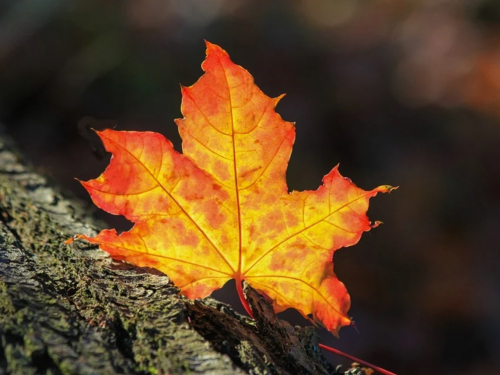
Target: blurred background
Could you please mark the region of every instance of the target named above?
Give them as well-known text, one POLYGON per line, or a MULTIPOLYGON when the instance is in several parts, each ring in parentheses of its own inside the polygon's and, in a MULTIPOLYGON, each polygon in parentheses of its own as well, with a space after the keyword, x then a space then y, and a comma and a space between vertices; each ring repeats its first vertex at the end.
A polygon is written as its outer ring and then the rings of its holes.
MULTIPOLYGON (((90 201, 84 189, 74 180, 96 178, 110 161, 87 128, 158 131, 182 148, 173 119, 181 117, 179 84, 192 85, 200 75, 206 39, 227 49, 233 60, 249 70, 262 90, 270 96, 288 93, 276 108, 285 120, 296 121, 297 139, 287 175, 290 190, 316 189, 324 175, 339 162, 341 173, 366 190, 382 184, 400 185, 399 191, 373 199, 368 216, 386 224, 364 235, 357 246, 335 253, 335 271, 352 295, 351 313, 360 332, 344 327, 339 340, 321 331, 323 342, 400 374, 500 374, 500 0, 281 0, 83 0, 1 1, 0 6, 0 121, 40 170, 84 200, 90 201)), ((242 311, 232 285, 215 295, 242 311)), ((99 213, 111 225, 124 229, 131 227, 125 221, 99 213)), ((297 321, 297 314, 284 312, 286 318, 297 321)), ((328 357, 334 363, 349 363, 337 357, 328 357)))

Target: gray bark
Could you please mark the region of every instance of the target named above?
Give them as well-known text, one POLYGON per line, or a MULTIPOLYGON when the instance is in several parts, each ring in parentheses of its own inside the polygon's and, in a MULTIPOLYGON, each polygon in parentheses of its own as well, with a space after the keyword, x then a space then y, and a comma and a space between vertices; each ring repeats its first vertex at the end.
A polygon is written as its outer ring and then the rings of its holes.
POLYGON ((65 246, 64 241, 78 233, 95 235, 102 226, 76 201, 65 197, 27 163, 6 136, 0 133, 0 374, 302 374, 332 374, 336 371, 325 361, 317 347, 318 339, 313 328, 298 328, 276 318, 270 306, 254 291, 247 287, 245 291, 254 312, 255 321, 234 312, 229 306, 211 299, 190 301, 180 295, 167 276, 155 270, 137 267, 113 260, 98 248, 81 241, 65 246))

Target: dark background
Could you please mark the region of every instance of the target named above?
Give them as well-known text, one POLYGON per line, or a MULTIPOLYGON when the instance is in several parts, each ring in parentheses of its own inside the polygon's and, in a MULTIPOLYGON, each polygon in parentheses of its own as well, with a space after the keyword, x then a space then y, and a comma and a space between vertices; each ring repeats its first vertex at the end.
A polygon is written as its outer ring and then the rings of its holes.
MULTIPOLYGON (((287 174, 290 190, 316 189, 324 175, 340 161, 342 174, 351 178, 359 186, 367 190, 382 184, 400 185, 399 191, 372 199, 369 216, 386 224, 365 235, 357 246, 335 253, 335 270, 352 295, 352 314, 360 332, 344 327, 339 340, 322 331, 323 342, 401 374, 500 374, 500 4, 497 0, 445 1, 401 0, 290 0, 286 1, 242 0, 81 0, 5 1, 0 1, 0 121, 40 170, 66 189, 89 202, 85 191, 73 178, 93 179, 103 171, 110 157, 91 150, 99 146, 84 127, 158 131, 170 138, 180 151, 180 140, 173 119, 181 116, 179 83, 190 86, 201 74, 205 38, 227 50, 234 61, 248 69, 264 92, 271 96, 287 93, 277 109, 284 119, 296 122, 297 140, 287 174)), ((217 296, 241 310, 232 286, 217 296)), ((127 222, 101 214, 112 225, 125 230, 127 222)), ((330 357, 334 363, 349 363, 337 357, 330 357)), ((295 321, 296 314, 284 314, 295 321)))

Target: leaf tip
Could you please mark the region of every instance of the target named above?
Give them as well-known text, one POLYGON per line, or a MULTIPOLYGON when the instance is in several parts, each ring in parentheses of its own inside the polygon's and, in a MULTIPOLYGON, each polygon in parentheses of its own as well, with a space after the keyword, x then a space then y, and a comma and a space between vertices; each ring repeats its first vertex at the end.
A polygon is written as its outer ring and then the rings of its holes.
POLYGON ((346 316, 345 316, 341 318, 341 321, 339 325, 332 329, 332 328, 325 327, 337 338, 340 338, 339 332, 342 327, 349 326, 352 324, 352 319, 346 316))
POLYGON ((185 95, 189 93, 189 87, 187 86, 183 86, 185 85, 180 84, 180 88, 183 99, 185 95))
POLYGON ((89 182, 88 181, 84 181, 77 178, 74 179, 81 184, 84 188, 88 190, 89 184, 89 182))
POLYGON ((221 47, 206 40, 205 39, 206 51, 206 55, 208 56, 213 53, 217 55, 227 55, 227 52, 221 48, 221 47))
POLYGON ((88 181, 84 181, 77 178, 74 179, 79 182, 81 185, 87 189, 89 187, 89 183, 88 181))
POLYGON ((81 234, 78 234, 68 239, 63 243, 66 245, 68 245, 72 243, 76 240, 80 239, 89 240, 89 237, 86 236, 81 234))
POLYGON ((398 186, 394 187, 389 185, 382 185, 373 190, 375 191, 373 192, 380 193, 390 193, 394 190, 396 190, 400 187, 398 186))
POLYGON ((395 186, 395 187, 387 185, 385 185, 386 189, 387 194, 388 193, 392 193, 391 192, 398 189, 399 187, 400 186, 395 186))
POLYGON ((272 98, 274 105, 275 108, 279 102, 282 98, 286 96, 286 94, 284 93, 274 98, 272 98))

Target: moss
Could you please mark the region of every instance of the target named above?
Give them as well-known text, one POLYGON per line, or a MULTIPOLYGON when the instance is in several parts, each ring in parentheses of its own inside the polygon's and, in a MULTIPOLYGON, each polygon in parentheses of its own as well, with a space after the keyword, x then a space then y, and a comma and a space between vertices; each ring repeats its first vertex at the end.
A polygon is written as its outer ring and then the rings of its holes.
POLYGON ((0 281, 0 320, 15 313, 16 310, 8 294, 7 290, 7 285, 1 279, 0 281))

